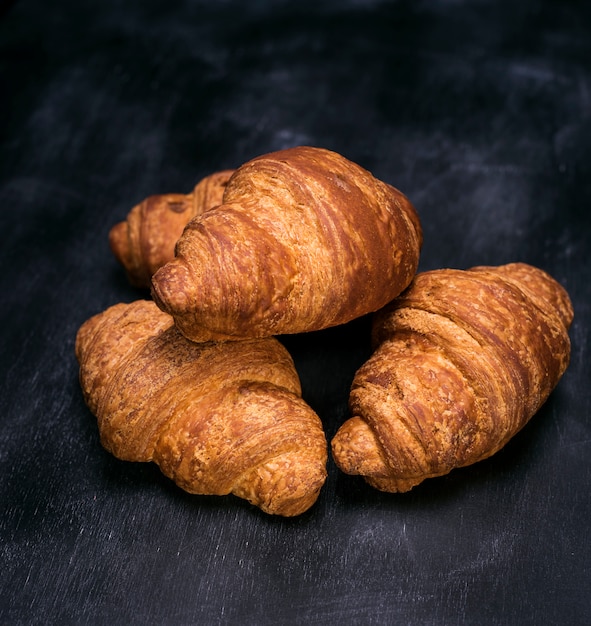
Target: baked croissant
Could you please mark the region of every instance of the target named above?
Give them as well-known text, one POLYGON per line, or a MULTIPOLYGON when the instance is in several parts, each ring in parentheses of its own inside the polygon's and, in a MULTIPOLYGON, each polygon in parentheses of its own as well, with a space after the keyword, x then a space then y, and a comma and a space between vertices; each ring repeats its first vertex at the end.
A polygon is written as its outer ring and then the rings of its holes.
POLYGON ((174 258, 174 247, 187 223, 193 218, 221 203, 225 187, 234 170, 224 170, 203 178, 189 194, 174 193, 150 196, 131 209, 125 221, 112 226, 109 235, 109 241, 112 252, 126 270, 130 282, 137 287, 149 287, 152 274, 160 267, 174 258))
POLYGON ((407 491, 427 478, 441 475, 486 458, 498 451, 525 425, 546 400, 566 369, 570 353, 568 330, 574 315, 567 291, 545 272, 529 265, 517 263, 496 267, 477 267, 467 271, 447 269, 419 273, 409 288, 375 316, 373 330, 375 351, 354 377, 350 397, 351 418, 342 425, 331 442, 334 461, 345 473, 362 475, 370 485, 387 492, 407 491))
POLYGON ((214 495, 236 494, 270 514, 293 516, 306 511, 316 500, 326 477, 327 446, 321 422, 316 414, 301 398, 300 382, 290 355, 275 338, 266 338, 239 342, 198 344, 186 340, 174 326, 172 318, 158 309, 152 301, 140 300, 129 304, 118 304, 91 318, 82 325, 76 337, 76 355, 80 365, 80 381, 86 403, 97 418, 101 442, 106 449, 118 458, 129 461, 155 461, 166 476, 187 492, 214 495))
POLYGON ((152 278, 152 294, 157 304, 175 318, 175 322, 184 335, 196 341, 223 340, 311 331, 341 324, 381 308, 407 286, 416 272, 422 240, 421 228, 416 211, 403 194, 337 153, 314 147, 296 147, 261 156, 242 165, 228 182, 222 204, 190 222, 178 242, 175 259, 158 270, 152 278))

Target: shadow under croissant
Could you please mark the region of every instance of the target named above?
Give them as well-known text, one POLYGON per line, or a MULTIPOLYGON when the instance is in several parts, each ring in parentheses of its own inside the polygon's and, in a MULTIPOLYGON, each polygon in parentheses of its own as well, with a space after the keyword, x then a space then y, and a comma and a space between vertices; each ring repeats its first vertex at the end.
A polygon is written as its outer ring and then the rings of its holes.
POLYGON ((155 463, 136 463, 119 460, 105 450, 102 450, 101 469, 102 483, 109 494, 121 494, 126 498, 136 502, 157 496, 169 502, 175 510, 180 506, 187 511, 202 515, 212 513, 234 517, 241 512, 249 516, 253 515, 268 524, 287 524, 291 525, 306 524, 310 518, 317 516, 322 494, 313 507, 294 517, 285 517, 266 513, 256 506, 237 496, 230 494, 224 496, 192 494, 184 490, 163 474, 155 463))
POLYGON ((492 456, 470 465, 453 469, 447 474, 426 479, 407 492, 391 493, 381 491, 371 486, 360 476, 347 475, 337 469, 336 498, 348 507, 366 508, 392 510, 409 510, 419 509, 427 505, 431 507, 443 507, 449 503, 455 503, 477 493, 491 491, 506 494, 527 484, 529 471, 545 472, 544 461, 547 457, 553 426, 554 406, 561 391, 559 386, 551 395, 535 416, 502 448, 492 456))
MULTIPOLYGON (((372 487, 360 476, 349 476, 338 470, 331 458, 328 464, 329 477, 315 505, 297 517, 270 516, 246 501, 233 495, 222 496, 189 494, 162 473, 155 463, 132 463, 120 460, 103 449, 101 457, 101 473, 105 490, 111 493, 132 494, 136 500, 151 497, 156 493, 163 494, 173 503, 195 511, 234 515, 240 510, 254 515, 270 524, 306 524, 310 519, 321 515, 330 498, 334 498, 349 510, 364 509, 375 509, 398 512, 445 507, 484 491, 489 492, 492 484, 498 494, 506 494, 521 484, 525 486, 529 470, 543 471, 543 462, 547 455, 542 453, 550 443, 556 397, 561 392, 559 387, 541 408, 537 415, 496 454, 470 466, 455 469, 443 476, 427 479, 408 492, 395 494, 382 492, 372 487)), ((94 421, 89 411, 89 419, 94 421)))
POLYGON ((338 326, 313 332, 278 336, 277 339, 286 347, 293 359, 300 378, 302 389, 302 396, 320 417, 328 440, 332 438, 347 415, 347 401, 350 388, 355 372, 367 359, 371 353, 370 332, 372 316, 370 314, 338 326))

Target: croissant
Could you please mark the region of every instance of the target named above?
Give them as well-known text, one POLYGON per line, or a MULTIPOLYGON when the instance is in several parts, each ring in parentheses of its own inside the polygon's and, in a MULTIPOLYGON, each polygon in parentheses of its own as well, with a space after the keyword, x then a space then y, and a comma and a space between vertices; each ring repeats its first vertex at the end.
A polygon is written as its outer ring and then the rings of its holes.
POLYGON ((185 336, 196 341, 223 340, 305 332, 341 324, 381 308, 407 286, 416 272, 422 240, 421 226, 415 209, 403 194, 337 153, 323 149, 303 146, 280 151, 255 158, 238 168, 226 187, 223 204, 191 221, 178 241, 175 258, 157 271, 152 278, 152 294, 159 307, 173 316, 178 327, 185 336))
POLYGON ((97 418, 101 444, 121 460, 156 463, 164 474, 189 493, 213 495, 233 494, 250 502, 266 513, 294 517, 313 505, 326 478, 327 444, 319 417, 301 398, 300 382, 290 355, 275 338, 266 338, 238 342, 197 344, 186 340, 174 326, 172 318, 158 309, 152 301, 140 300, 129 304, 117 304, 91 318, 77 332, 75 349, 80 368, 80 383, 86 403, 97 418))
POLYGON ((376 314, 372 331, 375 350, 369 359, 355 374, 350 395, 351 417, 338 430, 331 443, 334 461, 344 473, 362 475, 372 487, 389 492, 405 492, 429 477, 439 476, 489 457, 503 447, 539 409, 557 384, 568 364, 570 352, 568 329, 573 318, 573 310, 567 291, 544 271, 526 264, 516 263, 497 267, 476 267, 466 271, 447 269, 419 273, 410 286, 400 297, 376 314))
POLYGON ((174 258, 174 247, 185 226, 193 217, 197 216, 221 203, 225 187, 234 170, 222 170, 202 179, 188 195, 175 193, 150 196, 131 209, 125 221, 114 224, 109 233, 109 241, 111 249, 116 258, 125 268, 130 282, 137 287, 150 287, 150 280, 153 273, 164 264, 174 258))

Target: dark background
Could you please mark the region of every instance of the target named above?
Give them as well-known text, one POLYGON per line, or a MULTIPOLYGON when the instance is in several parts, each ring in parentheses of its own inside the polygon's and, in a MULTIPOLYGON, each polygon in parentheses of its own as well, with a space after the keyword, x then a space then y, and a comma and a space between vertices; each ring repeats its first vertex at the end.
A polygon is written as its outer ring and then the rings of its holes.
MULTIPOLYGON (((22 0, 1 3, 0 18, 0 385, 0 623, 5 624, 591 624, 591 551, 589 542, 591 457, 589 366, 591 190, 591 3, 524 0, 294 1, 104 0, 100 2, 22 0), (418 208, 426 234, 420 269, 525 261, 546 269, 568 289, 575 307, 572 363, 551 398, 525 429, 492 459, 425 483, 405 495, 382 494, 329 465, 329 478, 315 507, 290 521, 267 516, 238 498, 190 497, 161 475, 156 466, 119 462, 100 447, 95 420, 82 402, 73 347, 76 331, 85 319, 115 303, 146 296, 130 287, 108 248, 107 231, 147 194, 188 191, 203 176, 273 150, 302 143, 334 149, 405 192, 418 208)), ((369 354, 367 318, 337 329, 284 339, 299 367, 306 399, 322 418, 329 439, 347 416, 347 393, 354 372, 369 354)))

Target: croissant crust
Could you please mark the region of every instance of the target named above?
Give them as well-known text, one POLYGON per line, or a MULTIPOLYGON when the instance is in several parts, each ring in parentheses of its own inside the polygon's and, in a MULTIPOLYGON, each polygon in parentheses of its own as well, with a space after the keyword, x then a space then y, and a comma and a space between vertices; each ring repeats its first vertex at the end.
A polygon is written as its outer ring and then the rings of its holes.
POLYGON ((190 493, 213 495, 235 494, 271 514, 291 516, 304 512, 315 502, 326 477, 327 446, 321 423, 314 411, 302 400, 300 384, 292 359, 283 346, 274 337, 240 342, 198 344, 186 340, 174 326, 172 318, 158 309, 152 301, 138 301, 131 304, 116 305, 86 321, 77 333, 76 353, 80 366, 80 380, 86 403, 96 416, 102 445, 119 459, 157 463, 164 474, 190 493))
POLYGON ((342 425, 331 443, 335 462, 346 473, 362 475, 372 486, 385 491, 406 491, 428 478, 445 474, 454 468, 469 465, 492 455, 507 443, 539 409, 559 381, 568 364, 570 352, 568 332, 573 316, 572 305, 564 288, 542 270, 521 263, 495 267, 477 267, 467 271, 446 269, 418 274, 409 288, 375 316, 373 329, 374 353, 355 375, 350 396, 351 418, 342 425))
POLYGON ((134 207, 129 213, 126 220, 114 225, 109 232, 109 241, 112 252, 125 269, 130 282, 137 287, 149 288, 152 275, 159 268, 174 258, 175 246, 185 227, 190 220, 221 203, 226 185, 234 170, 223 170, 203 178, 189 194, 170 193, 150 196, 134 207))
POLYGON ((375 178, 367 171, 338 154, 324 149, 301 146, 261 156, 241 166, 227 183, 223 204, 191 221, 178 241, 175 259, 158 270, 152 278, 152 293, 158 305, 173 316, 180 331, 192 340, 232 339, 304 332, 341 324, 382 307, 408 285, 416 271, 422 239, 422 232, 416 211, 401 192, 375 178))

